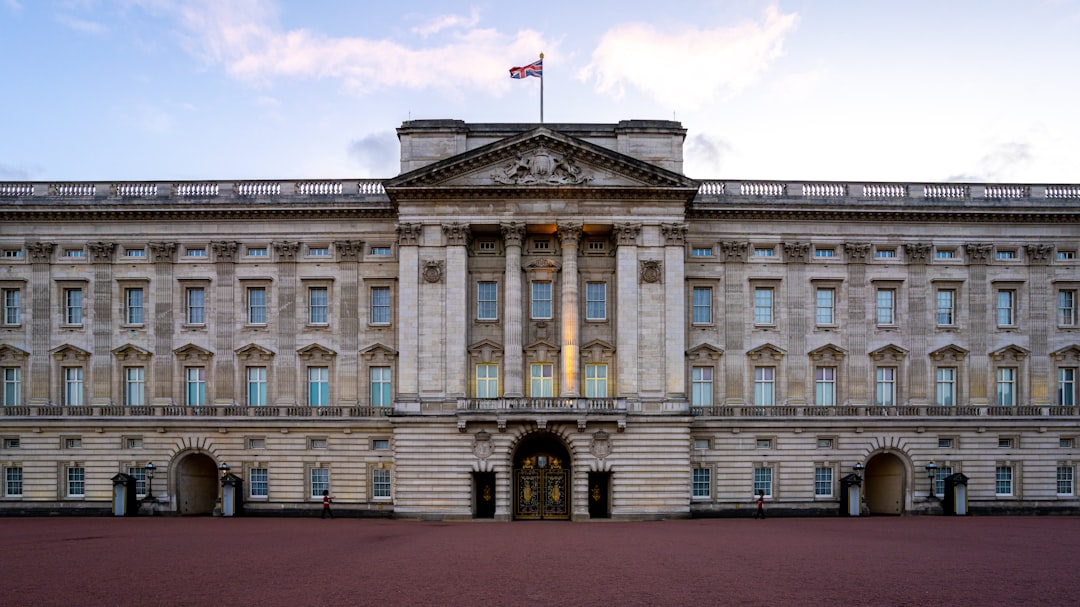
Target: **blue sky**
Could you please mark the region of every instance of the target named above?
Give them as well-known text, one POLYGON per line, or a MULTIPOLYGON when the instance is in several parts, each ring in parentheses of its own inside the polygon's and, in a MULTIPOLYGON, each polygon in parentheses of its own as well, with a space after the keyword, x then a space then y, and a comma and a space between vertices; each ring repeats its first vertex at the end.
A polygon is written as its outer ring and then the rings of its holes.
POLYGON ((0 0, 0 181, 343 178, 390 177, 397 173, 396 127, 409 118, 452 118, 475 122, 538 122, 539 79, 511 80, 507 70, 545 53, 544 112, 546 122, 615 122, 625 118, 676 119, 688 129, 685 173, 701 179, 765 179, 1080 183, 1076 150, 1080 135, 1080 0, 729 1, 667 2, 632 0, 580 2, 391 2, 335 0, 0 0))

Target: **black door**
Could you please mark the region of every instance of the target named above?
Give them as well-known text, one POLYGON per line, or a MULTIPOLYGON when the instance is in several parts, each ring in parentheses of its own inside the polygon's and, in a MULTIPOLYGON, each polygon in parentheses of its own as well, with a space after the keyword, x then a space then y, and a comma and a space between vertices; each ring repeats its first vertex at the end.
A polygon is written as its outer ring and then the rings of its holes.
POLYGON ((479 519, 490 518, 494 518, 495 514, 495 473, 491 472, 478 472, 474 474, 474 517, 479 519))
POLYGON ((610 473, 606 472, 590 472, 588 475, 589 514, 591 519, 604 518, 610 518, 610 503, 609 499, 610 479, 610 473))

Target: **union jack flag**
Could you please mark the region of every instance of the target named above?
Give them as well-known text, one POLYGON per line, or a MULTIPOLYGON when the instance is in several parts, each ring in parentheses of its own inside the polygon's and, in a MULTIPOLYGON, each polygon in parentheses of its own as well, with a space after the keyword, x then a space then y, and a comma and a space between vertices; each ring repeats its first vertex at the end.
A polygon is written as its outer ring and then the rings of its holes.
POLYGON ((542 78, 542 59, 541 59, 523 67, 515 67, 509 69, 511 79, 522 79, 531 76, 542 78))

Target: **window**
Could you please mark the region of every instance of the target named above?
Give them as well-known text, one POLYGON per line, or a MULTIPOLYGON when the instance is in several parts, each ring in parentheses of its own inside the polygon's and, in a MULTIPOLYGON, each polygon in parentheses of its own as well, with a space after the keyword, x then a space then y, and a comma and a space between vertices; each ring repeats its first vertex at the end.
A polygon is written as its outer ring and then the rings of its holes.
POLYGON ((818 288, 815 295, 816 305, 815 320, 817 325, 833 325, 834 323, 835 290, 831 288, 818 288))
POLYGON ((2 314, 3 324, 9 326, 17 325, 21 324, 21 290, 17 288, 4 288, 0 294, 2 300, 0 303, 3 307, 2 314))
POLYGON ((186 324, 197 325, 205 324, 205 290, 201 287, 186 288, 186 324))
POLYGON ((330 251, 328 247, 320 246, 308 247, 308 255, 316 257, 326 257, 330 255, 330 251))
POLYGON ((1056 252, 1056 259, 1059 261, 1068 261, 1076 259, 1076 252, 1071 250, 1060 250, 1056 252))
POLYGON ((713 375, 714 369, 711 367, 692 367, 692 406, 699 406, 703 407, 712 405, 713 386, 713 375))
POLYGON ((370 255, 375 256, 391 256, 391 247, 385 246, 372 246, 370 255))
POLYGON ((372 497, 375 499, 389 499, 391 496, 391 472, 387 469, 372 469, 372 497))
POLYGON ((1010 437, 998 437, 998 448, 1007 448, 1011 449, 1014 445, 1014 439, 1010 437))
POLYGON ((531 319, 552 319, 552 283, 549 281, 533 281, 531 284, 531 319))
POLYGON ((324 406, 329 405, 329 368, 320 366, 318 367, 308 367, 308 406, 324 406))
POLYGON ((64 388, 63 395, 64 400, 63 404, 69 406, 80 406, 84 404, 84 371, 82 367, 63 367, 64 388))
POLYGON ((66 495, 69 497, 83 497, 85 494, 85 473, 84 468, 73 466, 66 469, 66 480, 67 488, 66 495))
POLYGON ((21 438, 3 438, 3 449, 15 449, 20 448, 21 442, 21 438))
POLYGON ((498 320, 498 286, 496 282, 490 281, 486 281, 477 283, 477 320, 498 320))
POLYGON ((312 287, 308 289, 308 298, 309 324, 328 324, 328 313, 329 309, 328 292, 328 287, 312 287))
POLYGON ((774 290, 771 288, 756 288, 754 292, 754 324, 759 325, 770 325, 774 323, 773 311, 774 307, 774 290))
POLYGON ((956 291, 952 289, 939 289, 936 293, 936 324, 939 326, 951 326, 955 325, 955 317, 956 291))
POLYGON ((1016 391, 1017 369, 1010 367, 997 368, 997 375, 996 404, 1000 406, 1012 406, 1016 404, 1016 391))
POLYGON ((756 467, 754 470, 754 482, 753 491, 754 495, 759 495, 763 494, 766 498, 772 498, 772 468, 768 467, 756 467))
POLYGON ((249 437, 247 440, 247 449, 262 449, 266 448, 266 442, 265 438, 261 437, 249 437))
POLYGON ((247 379, 247 402, 248 406, 264 406, 268 404, 267 399, 267 368, 261 366, 257 367, 249 367, 246 369, 247 379))
POLYGON ((829 498, 833 496, 833 468, 828 466, 822 467, 820 466, 815 468, 815 498, 829 498))
POLYGON ((1015 250, 997 250, 995 256, 996 260, 1014 260, 1017 258, 1017 254, 1015 250))
POLYGON ((606 251, 606 243, 602 240, 587 240, 586 251, 596 253, 606 251))
POLYGON ((83 322, 83 292, 81 288, 65 288, 63 292, 64 316, 64 324, 71 325, 81 325, 83 322))
POLYGON ((547 239, 538 239, 534 241, 533 248, 539 250, 545 250, 545 251, 550 249, 550 241, 547 239))
POLYGON ((753 250, 753 257, 773 257, 775 254, 775 249, 771 247, 755 247, 753 250))
POLYGON ((316 438, 309 438, 309 449, 319 449, 324 450, 328 448, 328 440, 324 437, 320 437, 316 438))
POLYGON ((817 405, 831 406, 836 404, 836 367, 817 367, 815 371, 815 401, 817 405))
POLYGON ((1016 291, 1012 289, 998 289, 996 299, 996 312, 997 326, 1001 327, 1015 325, 1016 315, 1016 291))
POLYGON ((21 466, 12 466, 10 467, 5 467, 5 497, 21 497, 23 492, 23 471, 21 466))
POLYGON ((949 449, 953 448, 954 444, 954 439, 947 437, 940 437, 938 440, 938 448, 943 449, 949 449))
POLYGON ((3 258, 16 259, 23 257, 21 249, 4 249, 2 253, 3 258))
POLYGON ((942 406, 954 406, 956 403, 956 368, 952 367, 941 367, 936 370, 936 404, 942 406))
POLYGON ((186 406, 202 406, 207 404, 206 395, 206 380, 204 367, 190 367, 185 368, 186 398, 186 406))
POLYGON ((1058 397, 1057 401, 1059 405, 1066 406, 1072 406, 1076 404, 1077 400, 1077 384, 1076 382, 1077 368, 1059 368, 1057 373, 1058 381, 1057 393, 1058 397))
POLYGON ((608 398, 608 364, 589 363, 585 365, 585 396, 588 398, 608 398))
POLYGON ((607 284, 603 282, 588 282, 586 285, 586 320, 599 321, 606 320, 606 288, 607 284))
POLYGON ((479 251, 490 254, 496 252, 496 242, 492 240, 481 240, 477 242, 477 247, 479 251))
POLYGON ((144 367, 124 367, 124 380, 125 384, 124 397, 126 406, 143 406, 146 404, 145 397, 145 371, 144 367))
POLYGON ((754 394, 754 405, 770 406, 774 404, 774 393, 775 371, 775 367, 755 367, 754 394))
POLYGON ((710 440, 706 438, 695 438, 693 442, 695 450, 708 450, 710 447, 710 440))
POLYGON ((124 447, 127 449, 143 449, 143 439, 140 437, 125 437, 124 447))
POLYGON ((310 468, 310 498, 322 499, 323 491, 329 491, 329 470, 326 468, 310 468))
POLYGON ((955 259, 955 249, 936 249, 934 254, 935 259, 955 259))
POLYGON ((268 249, 265 247, 247 247, 246 251, 248 256, 253 257, 268 257, 268 249))
POLYGON ((534 363, 530 365, 530 396, 535 397, 553 397, 553 365, 549 363, 534 363))
POLYGON ((146 252, 144 248, 124 248, 124 256, 134 258, 143 258, 146 256, 146 252))
POLYGON ((387 366, 370 367, 371 388, 371 406, 382 407, 388 407, 392 406, 391 368, 387 366))
POLYGON ((499 395, 499 377, 497 364, 477 364, 476 369, 476 398, 497 398, 499 395))
POLYGON ((936 468, 934 481, 935 485, 934 490, 935 495, 944 497, 945 491, 945 479, 953 474, 953 468, 950 466, 944 465, 940 465, 936 468))
POLYGON ((875 249, 875 259, 891 259, 896 258, 896 249, 875 249))
MULTIPOLYGON (((1076 326, 1077 322, 1076 301, 1076 290, 1058 290, 1058 326, 1069 327, 1076 326)), ((16 323, 7 323, 10 324, 18 324, 16 323)))
POLYGON ((708 324, 712 322, 712 287, 694 287, 692 294, 693 301, 692 320, 693 324, 708 324))
POLYGON ((883 406, 892 406, 896 405, 896 367, 878 367, 876 370, 875 404, 883 406))
POLYGON ((694 468, 692 471, 692 498, 709 498, 711 495, 711 470, 708 468, 694 468))
POLYGON ((877 290, 876 297, 876 321, 878 325, 891 325, 895 324, 896 290, 891 288, 883 288, 877 290))
POLYGON ((68 437, 63 439, 63 444, 65 449, 78 449, 82 448, 82 444, 81 437, 68 437))
POLYGON ((1070 496, 1074 495, 1074 468, 1070 465, 1059 465, 1057 468, 1057 494, 1061 496, 1070 496))
POLYGON ((702 248, 694 247, 691 251, 691 257, 711 257, 713 253, 712 248, 702 248))
POLYGON ((146 471, 144 467, 140 466, 132 466, 127 469, 128 475, 136 479, 136 494, 145 496, 147 492, 146 479, 146 471))
POLYGON ((184 250, 187 257, 198 258, 203 258, 207 257, 207 250, 202 247, 188 247, 184 250))
POLYGON ((63 257, 68 258, 85 258, 85 251, 82 249, 77 249, 72 248, 68 249, 63 249, 63 257))
POLYGON ((1010 465, 997 465, 995 473, 995 494, 998 496, 1011 496, 1013 493, 1013 467, 1010 465))
POLYGON ((373 439, 372 444, 372 450, 379 451, 388 451, 390 447, 390 443, 389 439, 373 439))
POLYGON ((371 287, 371 307, 370 314, 371 324, 376 325, 389 325, 391 318, 390 287, 371 287))
POLYGON ((127 288, 125 291, 125 323, 131 325, 142 325, 144 322, 144 293, 142 288, 127 288))
POLYGON ((249 472, 249 490, 251 498, 268 498, 268 469, 264 468, 251 468, 249 472))
POLYGON ((17 367, 5 367, 3 370, 3 405, 8 406, 22 405, 21 378, 21 368, 17 367))
POLYGON ((1074 448, 1075 444, 1075 440, 1071 437, 1063 437, 1059 439, 1059 447, 1062 448, 1070 448, 1068 449, 1074 448))
POLYGON ((822 449, 833 449, 835 442, 833 438, 817 438, 817 448, 822 449))
POLYGON ((772 439, 768 438, 758 438, 755 442, 755 447, 758 449, 770 449, 773 447, 773 443, 772 439))
POLYGON ((266 324, 267 320, 266 309, 267 303, 265 287, 249 287, 247 290, 247 298, 248 324, 266 324))
POLYGON ((828 258, 835 257, 835 249, 829 248, 815 248, 814 253, 814 258, 828 258))

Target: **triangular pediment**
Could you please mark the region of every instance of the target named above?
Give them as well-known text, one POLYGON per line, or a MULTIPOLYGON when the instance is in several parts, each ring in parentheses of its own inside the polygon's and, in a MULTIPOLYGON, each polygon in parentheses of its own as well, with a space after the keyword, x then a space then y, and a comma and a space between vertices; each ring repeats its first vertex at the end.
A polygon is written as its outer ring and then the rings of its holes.
POLYGON ((177 359, 182 361, 191 360, 208 360, 214 355, 211 351, 191 343, 189 343, 178 348, 173 351, 177 359))
POLYGON ((1080 345, 1072 344, 1056 351, 1051 354, 1052 358, 1057 361, 1074 361, 1072 362, 1080 361, 1080 345))
POLYGON ((390 197, 447 195, 453 190, 468 191, 478 189, 502 190, 511 188, 520 195, 523 190, 541 190, 554 188, 560 191, 639 188, 670 189, 681 192, 683 197, 693 198, 699 183, 683 175, 583 140, 568 136, 545 127, 538 127, 524 133, 485 145, 400 175, 386 182, 385 188, 390 197))
POLYGON ((723 354, 723 349, 709 343, 702 343, 686 351, 686 355, 688 359, 695 360, 719 359, 723 354))
POLYGON ((116 348, 112 350, 113 355, 120 361, 139 360, 149 360, 153 354, 149 351, 129 343, 116 348))
POLYGON ((307 361, 329 360, 336 356, 336 352, 318 343, 313 343, 297 350, 297 353, 300 358, 307 361))
POLYGON ((936 361, 958 361, 963 360, 968 352, 968 350, 954 344, 950 344, 930 353, 930 357, 936 361))
POLYGON ((386 361, 391 360, 397 357, 397 351, 390 347, 384 344, 376 342, 372 345, 360 350, 360 355, 367 360, 371 361, 374 360, 386 361))
POLYGON ((894 344, 889 344, 869 353, 871 358, 876 361, 898 361, 904 359, 908 352, 907 350, 894 344))
POLYGON ((847 351, 833 344, 827 344, 809 352, 808 354, 812 360, 818 361, 837 360, 843 359, 847 351))
POLYGON ((238 357, 242 360, 270 361, 276 354, 267 348, 254 343, 250 343, 240 348, 235 351, 238 357))
POLYGON ((27 359, 29 355, 29 353, 18 348, 7 344, 0 344, 0 361, 21 361, 27 359))
POLYGON ((990 357, 995 361, 1008 360, 1018 361, 1025 358, 1029 355, 1030 351, 1020 346, 1012 344, 990 353, 990 357))
POLYGON ((772 359, 777 360, 781 359, 786 353, 786 351, 770 343, 765 343, 747 352, 747 356, 752 360, 772 359))
POLYGON ((54 359, 62 361, 85 360, 89 359, 91 353, 71 344, 64 344, 51 351, 54 359))

